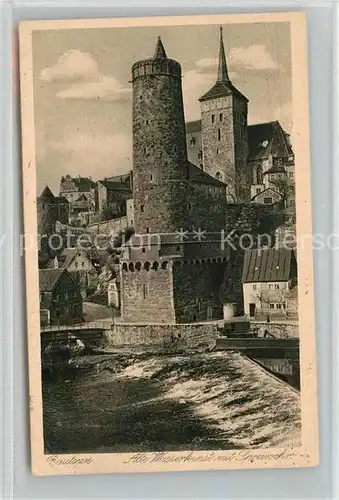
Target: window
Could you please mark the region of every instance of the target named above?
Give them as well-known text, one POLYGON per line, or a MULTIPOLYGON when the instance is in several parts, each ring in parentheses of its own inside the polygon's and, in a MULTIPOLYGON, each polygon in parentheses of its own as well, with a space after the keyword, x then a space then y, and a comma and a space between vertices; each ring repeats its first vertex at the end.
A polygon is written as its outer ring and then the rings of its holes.
POLYGON ((68 293, 66 290, 64 296, 65 294, 65 300, 68 300, 68 293))
POLYGON ((274 309, 274 304, 271 303, 269 306, 270 306, 270 309, 274 309))
POLYGON ((179 247, 178 245, 176 248, 176 251, 180 251, 181 249, 180 245, 179 247))
POLYGON ((146 253, 146 249, 144 248, 142 248, 142 253, 146 253))
POLYGON ((261 190, 262 189, 258 188, 256 190, 256 194, 260 194, 261 190))
POLYGON ((221 141, 221 130, 219 127, 218 132, 218 141, 221 141))
POLYGON ((150 180, 153 181, 153 175, 151 173, 150 178, 150 180))
POLYGON ((147 154, 147 148, 145 145, 144 149, 144 153, 147 154))
POLYGON ((196 140, 193 136, 190 140, 190 145, 193 146, 195 145, 196 141, 196 140))
POLYGON ((143 98, 142 94, 141 96, 140 94, 139 99, 142 100, 143 98))
POLYGON ((270 290, 273 289, 273 284, 269 284, 268 287, 270 290))
POLYGON ((275 284, 275 289, 279 289, 279 284, 275 284))
POLYGON ((216 153, 219 154, 220 154, 220 150, 221 149, 217 148, 216 153))
POLYGON ((146 227, 146 232, 148 235, 149 231, 149 227, 146 227))
POLYGON ((202 151, 200 150, 198 155, 198 159, 202 159, 202 151))
POLYGON ((222 122, 223 120, 223 113, 220 113, 219 116, 219 121, 222 122))
POLYGON ((76 260, 75 263, 74 263, 76 268, 78 268, 78 263, 76 260))
POLYGON ((215 123, 215 115, 213 114, 212 113, 211 118, 212 123, 215 123))
POLYGON ((83 260, 82 265, 82 267, 85 268, 85 262, 83 260))
POLYGON ((222 181, 222 179, 223 177, 221 172, 219 170, 217 173, 216 171, 215 177, 217 180, 222 181))
POLYGON ((147 125, 149 124, 149 120, 147 118, 145 121, 146 126, 147 125))
POLYGON ((190 210, 191 208, 191 202, 187 202, 187 210, 190 210))
POLYGON ((282 309, 282 304, 278 303, 276 305, 277 310, 278 309, 282 309))
POLYGON ((55 300, 58 302, 60 298, 59 294, 56 294, 56 296, 55 300))
POLYGON ((292 178, 294 177, 294 173, 293 172, 289 172, 289 177, 292 178))
POLYGON ((264 204, 272 204, 273 200, 272 197, 265 197, 264 200, 264 204))
POLYGON ((257 285, 255 284, 253 284, 253 290, 256 290, 257 289, 257 285))
POLYGON ((148 297, 148 289, 146 284, 144 284, 143 287, 143 299, 147 299, 148 297))
POLYGON ((143 212, 144 212, 144 205, 141 205, 140 207, 140 211, 143 212))
POLYGON ((282 305, 283 309, 286 309, 286 303, 283 303, 282 305))

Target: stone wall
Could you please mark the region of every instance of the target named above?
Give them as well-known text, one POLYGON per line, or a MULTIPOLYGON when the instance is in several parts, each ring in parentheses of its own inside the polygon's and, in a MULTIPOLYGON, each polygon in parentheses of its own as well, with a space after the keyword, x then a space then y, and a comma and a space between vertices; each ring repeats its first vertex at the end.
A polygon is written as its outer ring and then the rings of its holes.
POLYGON ((141 346, 177 348, 179 349, 203 347, 203 348, 214 347, 217 334, 217 328, 216 324, 210 323, 197 324, 166 325, 162 324, 147 325, 141 324, 116 324, 111 330, 106 332, 107 343, 111 346, 122 347, 126 346, 136 347, 141 346))
POLYGON ((263 334, 266 330, 270 333, 277 337, 284 338, 299 338, 299 325, 297 321, 283 322, 285 323, 271 321, 270 323, 251 321, 251 328, 259 328, 259 334, 263 334))
POLYGON ((90 224, 87 226, 86 230, 92 234, 103 234, 107 235, 116 234, 120 231, 126 229, 127 225, 127 216, 117 218, 108 220, 90 224))
POLYGON ((176 313, 176 321, 181 323, 199 321, 222 318, 222 305, 220 301, 220 290, 224 274, 225 263, 207 261, 201 262, 198 260, 194 262, 175 262, 173 269, 173 285, 174 305, 176 313))
POLYGON ((160 323, 175 323, 175 317, 173 299, 172 270, 170 263, 164 262, 154 269, 151 265, 146 269, 138 263, 129 263, 126 271, 123 265, 121 269, 121 312, 123 321, 131 323, 147 322, 160 323))

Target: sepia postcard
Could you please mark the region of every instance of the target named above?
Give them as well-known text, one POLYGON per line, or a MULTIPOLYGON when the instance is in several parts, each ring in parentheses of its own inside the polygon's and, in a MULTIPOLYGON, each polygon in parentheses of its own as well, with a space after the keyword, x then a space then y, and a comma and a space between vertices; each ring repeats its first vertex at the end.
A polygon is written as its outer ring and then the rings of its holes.
POLYGON ((318 465, 317 392, 313 270, 313 244, 311 208, 306 15, 301 12, 257 14, 22 22, 19 28, 24 204, 24 233, 20 238, 20 250, 25 257, 30 403, 32 472, 37 475, 261 468, 305 467, 318 465))

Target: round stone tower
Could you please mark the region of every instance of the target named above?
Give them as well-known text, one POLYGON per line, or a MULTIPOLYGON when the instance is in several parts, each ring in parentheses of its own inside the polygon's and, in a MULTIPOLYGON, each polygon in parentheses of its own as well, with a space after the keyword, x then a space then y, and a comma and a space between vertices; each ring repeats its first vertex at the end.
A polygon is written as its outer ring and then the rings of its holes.
POLYGON ((136 62, 132 68, 133 98, 133 164, 134 186, 134 217, 136 233, 142 234, 149 233, 163 233, 174 232, 180 229, 187 220, 185 213, 185 204, 183 200, 187 186, 188 170, 181 78, 181 67, 179 63, 167 57, 164 47, 159 36, 157 43, 154 57, 149 59, 136 62))

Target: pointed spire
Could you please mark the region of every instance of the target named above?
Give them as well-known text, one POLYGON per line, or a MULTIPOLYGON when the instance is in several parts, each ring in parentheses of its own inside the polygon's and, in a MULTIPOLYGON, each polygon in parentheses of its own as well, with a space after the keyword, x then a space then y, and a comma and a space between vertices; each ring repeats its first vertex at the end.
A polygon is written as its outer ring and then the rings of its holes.
POLYGON ((167 57, 160 35, 158 37, 157 43, 154 55, 154 58, 159 58, 166 59, 167 57))
POLYGON ((221 25, 220 28, 220 43, 219 56, 218 73, 217 82, 230 82, 229 76, 228 74, 227 65, 224 47, 223 40, 223 29, 221 25))

